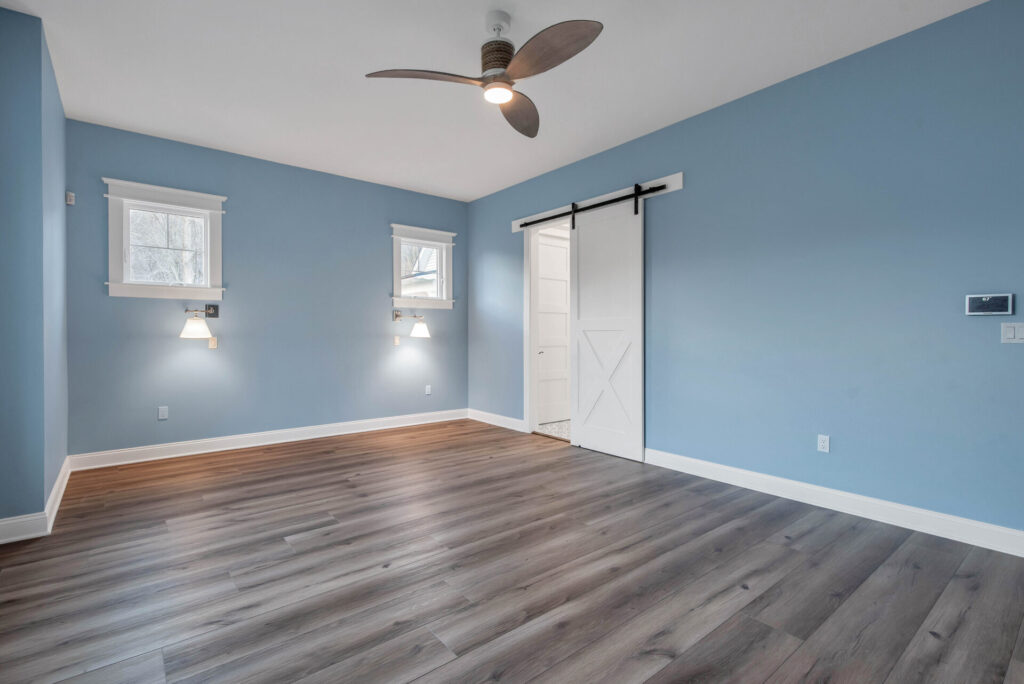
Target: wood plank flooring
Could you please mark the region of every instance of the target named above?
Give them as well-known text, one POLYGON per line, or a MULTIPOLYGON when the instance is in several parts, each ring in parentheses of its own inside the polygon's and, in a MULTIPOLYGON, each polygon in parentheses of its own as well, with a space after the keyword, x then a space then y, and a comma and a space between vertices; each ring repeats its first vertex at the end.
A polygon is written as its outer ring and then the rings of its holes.
POLYGON ((687 475, 590 452, 539 435, 526 435, 470 421, 458 421, 73 473, 53 533, 47 538, 0 546, 0 682, 520 682, 985 682, 1024 684, 1024 560, 687 475))

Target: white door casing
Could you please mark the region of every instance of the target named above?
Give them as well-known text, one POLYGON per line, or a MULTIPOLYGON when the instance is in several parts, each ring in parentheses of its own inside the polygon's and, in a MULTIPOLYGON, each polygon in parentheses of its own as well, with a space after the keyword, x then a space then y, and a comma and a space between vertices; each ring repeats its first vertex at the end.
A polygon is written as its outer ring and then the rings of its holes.
POLYGON ((570 231, 571 309, 570 313, 572 346, 570 396, 573 443, 585 448, 639 461, 643 460, 644 429, 643 380, 644 367, 643 202, 639 202, 639 213, 635 214, 632 200, 576 215, 576 230, 570 231))
POLYGON ((570 419, 569 382, 570 253, 569 231, 564 228, 538 230, 533 241, 531 299, 533 338, 534 417, 537 424, 570 419))

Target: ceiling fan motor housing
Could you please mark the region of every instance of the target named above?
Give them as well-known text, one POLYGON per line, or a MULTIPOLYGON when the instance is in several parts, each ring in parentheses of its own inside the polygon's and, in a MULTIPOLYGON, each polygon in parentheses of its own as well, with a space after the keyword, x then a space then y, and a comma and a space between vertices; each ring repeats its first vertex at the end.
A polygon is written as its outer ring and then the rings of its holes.
POLYGON ((483 76, 491 76, 504 71, 510 62, 514 54, 514 44, 509 40, 501 37, 485 41, 481 48, 481 67, 483 76))

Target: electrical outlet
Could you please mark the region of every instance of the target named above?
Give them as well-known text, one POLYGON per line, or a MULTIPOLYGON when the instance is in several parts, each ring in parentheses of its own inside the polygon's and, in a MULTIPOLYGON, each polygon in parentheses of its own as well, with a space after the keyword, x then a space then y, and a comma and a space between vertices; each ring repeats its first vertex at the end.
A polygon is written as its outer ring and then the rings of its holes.
POLYGON ((429 384, 425 386, 425 395, 431 395, 432 391, 431 384, 430 386, 429 384))
POLYGON ((823 435, 819 434, 817 438, 817 449, 819 452, 830 453, 830 437, 827 435, 823 435))
POLYGON ((158 406, 158 412, 157 419, 162 421, 163 420, 167 420, 169 416, 169 410, 167 406, 158 406))

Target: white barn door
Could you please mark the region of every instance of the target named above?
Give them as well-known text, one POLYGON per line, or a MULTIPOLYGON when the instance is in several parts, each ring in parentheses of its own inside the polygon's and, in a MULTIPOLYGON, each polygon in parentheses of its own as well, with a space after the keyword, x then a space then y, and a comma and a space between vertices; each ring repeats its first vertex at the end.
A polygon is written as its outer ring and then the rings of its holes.
POLYGON ((572 443, 585 448, 639 461, 643 460, 644 430, 644 357, 643 201, 636 216, 632 200, 576 215, 576 229, 571 232, 571 333, 572 343, 570 397, 572 413, 572 443))

